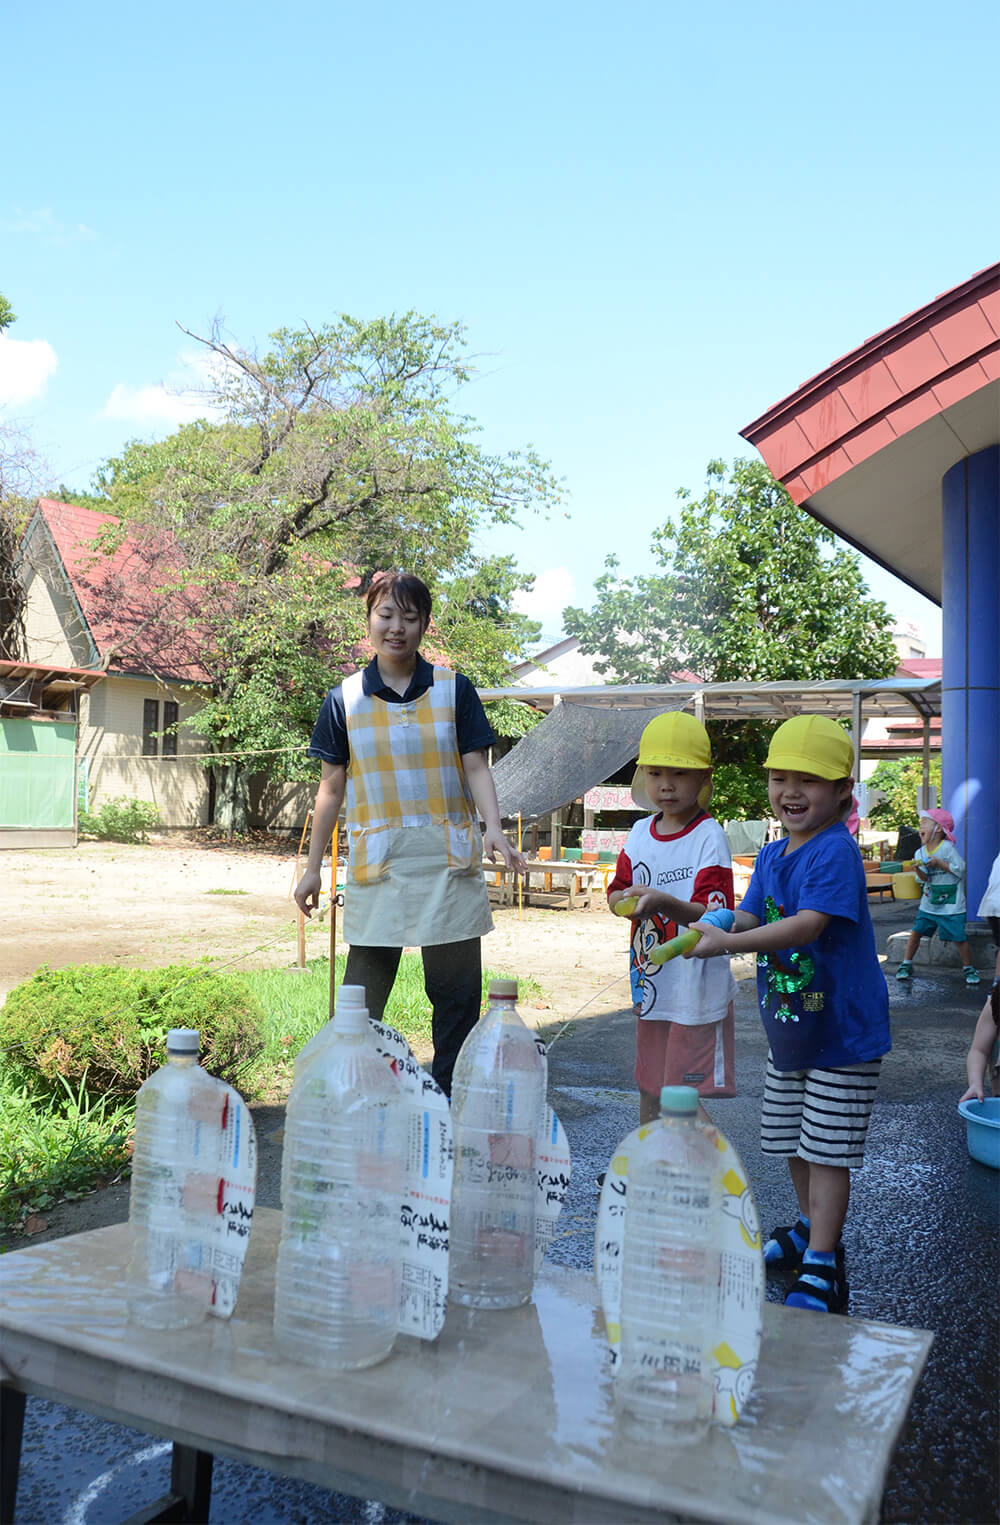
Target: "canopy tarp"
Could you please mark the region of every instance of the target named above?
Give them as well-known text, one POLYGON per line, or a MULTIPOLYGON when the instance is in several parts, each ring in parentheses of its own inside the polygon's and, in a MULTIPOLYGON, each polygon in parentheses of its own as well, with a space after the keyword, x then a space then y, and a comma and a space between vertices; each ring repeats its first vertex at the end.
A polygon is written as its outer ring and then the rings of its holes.
POLYGON ((653 715, 684 708, 691 696, 686 692, 673 699, 658 698, 646 707, 591 706, 577 703, 560 704, 492 768, 502 818, 511 818, 520 813, 524 819, 545 816, 583 795, 587 790, 602 783, 637 756, 642 731, 653 715))

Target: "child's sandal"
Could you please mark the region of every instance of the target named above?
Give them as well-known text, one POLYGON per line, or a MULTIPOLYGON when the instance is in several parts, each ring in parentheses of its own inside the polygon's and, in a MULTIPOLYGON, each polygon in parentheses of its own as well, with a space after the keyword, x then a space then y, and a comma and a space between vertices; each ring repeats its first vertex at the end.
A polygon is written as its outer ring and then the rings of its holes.
POLYGON ((801 1267, 795 1283, 784 1298, 785 1306, 802 1308, 839 1314, 847 1312, 849 1301, 849 1289, 844 1272, 842 1257, 838 1252, 837 1263, 833 1266, 811 1262, 801 1267), (816 1302, 820 1304, 820 1308, 815 1307, 816 1302))
POLYGON ((767 1272, 783 1273, 796 1271, 801 1264, 809 1238, 809 1228, 800 1217, 793 1226, 776 1227, 770 1234, 768 1243, 774 1241, 780 1248, 780 1255, 764 1258, 767 1272), (797 1235, 802 1241, 801 1247, 792 1236, 797 1235))

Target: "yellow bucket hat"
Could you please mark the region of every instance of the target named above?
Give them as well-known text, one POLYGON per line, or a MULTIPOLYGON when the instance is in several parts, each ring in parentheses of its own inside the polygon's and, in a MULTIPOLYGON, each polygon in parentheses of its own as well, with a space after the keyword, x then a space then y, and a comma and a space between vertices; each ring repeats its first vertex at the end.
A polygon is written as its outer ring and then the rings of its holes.
MULTIPOLYGON (((653 809, 652 803, 645 789, 643 769, 649 767, 707 770, 711 768, 711 744, 706 728, 693 716, 680 710, 657 715, 644 729, 641 737, 638 764, 631 786, 633 802, 642 809, 653 809)), ((699 792, 698 802, 702 809, 707 809, 713 788, 709 779, 699 792)))
POLYGON ((783 723, 773 735, 764 764, 765 768, 813 774, 824 779, 837 780, 852 776, 854 761, 854 751, 850 737, 837 722, 823 715, 799 715, 783 723))

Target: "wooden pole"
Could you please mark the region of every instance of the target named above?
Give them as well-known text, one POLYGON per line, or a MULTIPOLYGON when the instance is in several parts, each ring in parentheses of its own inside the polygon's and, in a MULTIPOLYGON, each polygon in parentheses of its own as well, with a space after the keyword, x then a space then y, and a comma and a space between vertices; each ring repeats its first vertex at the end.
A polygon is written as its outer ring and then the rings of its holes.
MULTIPOLYGON (((523 919, 523 880, 521 876, 518 876, 518 892, 519 920, 523 919)), ((522 849, 522 821, 521 812, 519 811, 517 817, 518 824, 517 835, 518 852, 520 853, 522 849)))
POLYGON ((305 968, 305 917, 303 912, 299 909, 298 914, 297 937, 297 967, 301 970, 305 968))
POLYGON ((291 898, 297 882, 298 876, 298 868, 303 845, 312 815, 311 807, 308 811, 299 841, 290 889, 286 898, 291 898))
POLYGON ((339 822, 334 827, 331 842, 331 878, 329 984, 329 1016, 333 1018, 335 1007, 336 924, 337 901, 337 866, 339 822))

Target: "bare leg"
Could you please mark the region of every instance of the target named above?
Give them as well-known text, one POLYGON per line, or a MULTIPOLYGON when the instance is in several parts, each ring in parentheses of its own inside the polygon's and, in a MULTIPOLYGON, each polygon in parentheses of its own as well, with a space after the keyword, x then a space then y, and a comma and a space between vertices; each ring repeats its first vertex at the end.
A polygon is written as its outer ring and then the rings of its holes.
POLYGON ((809 1190, 809 1178, 810 1164, 797 1156, 789 1156, 787 1162, 798 1204, 800 1217, 808 1219, 810 1215, 809 1190))
POLYGON ((904 955, 904 961, 911 962, 919 946, 922 934, 911 930, 904 955))
POLYGON ((966 940, 956 945, 958 953, 963 966, 969 966, 974 964, 969 942, 966 940))
POLYGON ((803 1162, 808 1172, 808 1192, 810 1227, 810 1250, 832 1253, 840 1239, 847 1213, 850 1194, 850 1172, 848 1168, 803 1162))
POLYGON ((639 1120, 640 1126, 645 1126, 658 1118, 660 1114, 659 1096, 648 1093, 640 1088, 639 1093, 640 1102, 639 1113, 639 1120))

